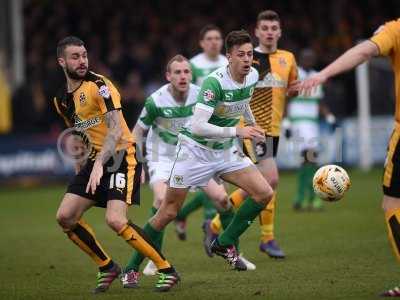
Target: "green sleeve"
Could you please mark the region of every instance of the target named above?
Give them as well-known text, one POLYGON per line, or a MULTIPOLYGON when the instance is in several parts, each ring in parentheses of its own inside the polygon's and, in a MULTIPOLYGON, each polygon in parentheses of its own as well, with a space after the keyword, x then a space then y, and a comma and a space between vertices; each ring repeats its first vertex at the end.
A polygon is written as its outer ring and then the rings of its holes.
POLYGON ((195 84, 198 77, 198 71, 195 65, 191 62, 190 64, 192 72, 192 83, 194 83, 195 84))
POLYGON ((140 125, 146 129, 147 129, 152 126, 155 120, 158 115, 158 110, 156 105, 152 97, 148 97, 150 98, 147 98, 143 109, 139 118, 140 125))
POLYGON ((204 81, 201 87, 201 89, 198 95, 197 102, 208 106, 212 108, 216 107, 219 101, 223 100, 222 94, 223 95, 221 86, 219 82, 216 78, 209 76, 204 81))

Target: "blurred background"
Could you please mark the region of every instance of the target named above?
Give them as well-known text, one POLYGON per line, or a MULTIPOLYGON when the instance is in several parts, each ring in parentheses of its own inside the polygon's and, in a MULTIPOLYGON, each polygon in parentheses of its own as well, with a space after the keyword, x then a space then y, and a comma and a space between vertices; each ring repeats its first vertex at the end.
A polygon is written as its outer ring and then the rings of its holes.
MULTIPOLYGON (((56 42, 68 35, 76 35, 85 41, 89 56, 89 64, 91 69, 110 78, 118 87, 122 96, 124 113, 129 126, 133 126, 147 96, 164 84, 164 68, 167 60, 179 52, 190 58, 201 51, 198 45, 199 30, 209 22, 220 26, 225 34, 234 29, 245 29, 253 34, 257 14, 264 9, 273 9, 281 15, 283 34, 278 47, 294 52, 296 56, 303 48, 312 48, 317 54, 317 70, 335 59, 338 55, 361 40, 368 38, 384 22, 399 17, 395 14, 400 10, 400 1, 386 0, 384 6, 380 0, 351 1, 345 0, 325 1, 310 0, 262 1, 180 1, 100 1, 1 0, 0 5, 0 183, 17 181, 27 183, 43 179, 57 179, 70 175, 73 169, 58 156, 56 141, 64 126, 52 108, 52 99, 56 92, 64 83, 63 74, 56 61, 56 42)), ((324 100, 338 119, 340 125, 333 133, 321 120, 321 127, 326 133, 326 142, 322 143, 325 153, 321 162, 336 162, 351 166, 359 166, 366 170, 375 165, 382 165, 385 158, 386 144, 391 131, 394 107, 393 77, 389 63, 386 59, 374 59, 357 77, 355 72, 349 72, 330 81, 324 88, 325 95, 324 100)), ((278 159, 281 168, 292 168, 297 165, 289 143, 282 137, 278 159)))

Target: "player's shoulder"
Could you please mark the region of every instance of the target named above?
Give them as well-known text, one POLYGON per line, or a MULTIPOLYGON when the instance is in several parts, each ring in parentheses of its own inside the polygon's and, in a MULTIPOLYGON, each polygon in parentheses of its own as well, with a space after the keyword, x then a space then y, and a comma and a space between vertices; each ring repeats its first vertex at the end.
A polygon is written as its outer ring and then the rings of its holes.
POLYGON ((91 82, 98 84, 98 83, 102 83, 104 84, 106 80, 108 80, 105 76, 98 74, 92 71, 88 71, 84 79, 84 81, 91 82))
POLYGON ((228 64, 228 60, 226 56, 222 54, 219 54, 218 59, 218 60, 221 65, 225 65, 228 64))
POLYGON ((164 98, 169 96, 168 88, 169 84, 166 84, 162 86, 157 90, 150 95, 147 99, 149 101, 153 101, 156 105, 161 103, 164 98))
POLYGON ((376 30, 375 29, 374 36, 381 33, 384 34, 398 34, 400 30, 400 19, 396 19, 398 20, 393 20, 385 23, 382 25, 376 30))
POLYGON ((66 84, 62 84, 64 85, 58 87, 54 96, 54 100, 55 99, 58 101, 65 101, 67 97, 67 91, 66 84))
POLYGON ((287 58, 294 60, 295 58, 294 54, 290 51, 282 49, 277 49, 276 54, 276 55, 287 58))
POLYGON ((250 80, 250 81, 254 81, 257 82, 259 78, 259 73, 257 69, 251 66, 250 69, 249 74, 247 75, 250 80))
POLYGON ((223 66, 218 68, 212 72, 205 78, 204 82, 214 82, 216 81, 220 83, 224 81, 229 79, 229 77, 227 71, 227 67, 225 66, 223 66))
POLYGON ((189 60, 193 65, 197 65, 203 63, 205 59, 205 57, 204 53, 200 53, 194 56, 189 60))

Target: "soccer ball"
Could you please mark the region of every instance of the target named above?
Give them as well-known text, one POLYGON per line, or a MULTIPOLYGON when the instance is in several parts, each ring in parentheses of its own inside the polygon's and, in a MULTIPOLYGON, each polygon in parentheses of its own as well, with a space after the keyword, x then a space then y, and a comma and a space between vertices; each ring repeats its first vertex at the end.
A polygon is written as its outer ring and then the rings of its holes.
POLYGON ((319 197, 323 200, 331 202, 340 200, 344 194, 349 188, 351 184, 350 179, 347 173, 342 167, 335 165, 326 165, 319 168, 315 174, 313 178, 313 187, 316 194, 319 197))

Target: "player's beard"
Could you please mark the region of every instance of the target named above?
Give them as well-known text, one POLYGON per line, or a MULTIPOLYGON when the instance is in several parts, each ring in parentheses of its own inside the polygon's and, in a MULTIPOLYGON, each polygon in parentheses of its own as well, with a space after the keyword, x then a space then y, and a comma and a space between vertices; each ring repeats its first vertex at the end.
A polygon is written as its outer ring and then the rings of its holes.
POLYGON ((76 71, 77 70, 71 70, 67 65, 66 70, 66 72, 69 78, 76 80, 80 80, 84 78, 86 76, 87 72, 87 69, 86 71, 83 75, 79 75, 76 71))

